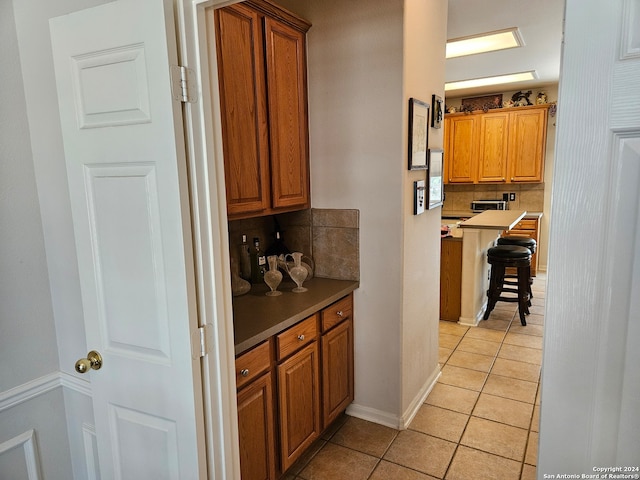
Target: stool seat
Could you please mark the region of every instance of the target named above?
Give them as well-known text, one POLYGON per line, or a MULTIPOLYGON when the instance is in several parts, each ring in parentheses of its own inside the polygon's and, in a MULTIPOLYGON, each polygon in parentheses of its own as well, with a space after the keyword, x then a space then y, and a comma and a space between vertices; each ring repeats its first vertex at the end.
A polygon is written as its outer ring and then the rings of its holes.
POLYGON ((497 245, 499 246, 492 247, 488 249, 488 257, 495 257, 498 259, 521 259, 526 258, 531 256, 531 253, 529 249, 523 246, 513 245, 497 245))
POLYGON ((515 245, 528 248, 532 254, 536 252, 537 243, 535 239, 525 236, 511 235, 498 238, 497 243, 499 245, 515 245))
POLYGON ((521 325, 526 326, 525 314, 529 314, 530 297, 530 280, 531 251, 527 247, 516 245, 498 245, 488 249, 487 254, 488 262, 491 266, 489 288, 487 292, 488 302, 483 318, 487 320, 497 301, 514 302, 518 303, 521 325), (518 288, 511 288, 505 287, 505 270, 509 267, 515 267, 517 271, 515 284, 518 288), (502 293, 516 293, 516 297, 503 296, 502 293))

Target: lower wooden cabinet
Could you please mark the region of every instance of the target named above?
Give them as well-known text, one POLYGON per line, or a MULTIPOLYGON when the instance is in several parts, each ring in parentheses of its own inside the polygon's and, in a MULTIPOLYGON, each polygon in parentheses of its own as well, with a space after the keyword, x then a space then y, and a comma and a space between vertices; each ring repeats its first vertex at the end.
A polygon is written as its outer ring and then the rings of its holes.
POLYGON ((354 391, 353 334, 353 298, 350 294, 237 357, 236 362, 236 382, 238 386, 238 416, 241 472, 242 480, 271 480, 287 470, 346 408, 353 400, 354 391))
POLYGON ((462 238, 449 237, 441 239, 441 258, 440 281, 440 320, 458 322, 461 314, 462 269, 462 238))
POLYGON ((317 340, 313 342, 285 361, 278 365, 278 394, 280 410, 279 415, 280 449, 282 471, 287 470, 293 463, 319 436, 321 432, 320 419, 320 392, 318 347, 317 340))
POLYGON ((267 372, 244 388, 239 391, 237 396, 238 408, 238 424, 240 443, 240 463, 242 480, 270 480, 276 478, 275 436, 272 379, 271 372, 267 372))

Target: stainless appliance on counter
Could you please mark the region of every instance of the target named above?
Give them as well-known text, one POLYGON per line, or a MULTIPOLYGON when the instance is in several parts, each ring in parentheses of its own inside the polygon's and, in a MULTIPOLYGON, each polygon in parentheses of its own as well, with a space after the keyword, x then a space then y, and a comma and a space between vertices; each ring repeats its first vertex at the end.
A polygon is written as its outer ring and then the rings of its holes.
POLYGON ((508 201, 500 200, 477 200, 471 202, 471 209, 473 213, 480 213, 489 210, 508 210, 508 201))

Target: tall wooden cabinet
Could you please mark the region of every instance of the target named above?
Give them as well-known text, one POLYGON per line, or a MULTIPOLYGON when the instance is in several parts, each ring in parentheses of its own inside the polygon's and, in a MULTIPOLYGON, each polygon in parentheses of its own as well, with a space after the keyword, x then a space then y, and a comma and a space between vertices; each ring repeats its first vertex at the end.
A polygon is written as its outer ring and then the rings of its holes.
POLYGON ((214 14, 219 83, 228 215, 230 219, 244 218, 309 208, 308 114, 307 109, 306 54, 306 32, 310 26, 308 22, 266 0, 252 0, 215 10, 214 14))
POLYGON ((546 147, 547 119, 548 104, 535 106, 500 109, 487 112, 458 113, 445 115, 445 143, 446 149, 445 179, 446 183, 538 183, 543 182, 544 159, 546 147))

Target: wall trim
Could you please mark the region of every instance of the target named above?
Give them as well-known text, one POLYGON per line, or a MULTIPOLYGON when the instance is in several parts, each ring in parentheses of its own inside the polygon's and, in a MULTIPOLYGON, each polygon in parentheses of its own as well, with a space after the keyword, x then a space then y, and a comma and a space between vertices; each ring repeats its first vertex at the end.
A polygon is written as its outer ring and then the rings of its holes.
POLYGON ((0 444, 0 455, 15 448, 22 447, 28 480, 40 480, 40 467, 38 459, 37 450, 35 439, 35 431, 31 429, 0 444))
POLYGON ((406 430, 417 413, 420 408, 424 403, 427 397, 435 386, 442 373, 438 365, 437 367, 415 397, 413 401, 405 411, 400 420, 399 430, 406 430))
POLYGON ((90 382, 78 378, 64 372, 54 372, 32 380, 23 384, 0 393, 0 412, 25 402, 31 399, 49 392, 59 387, 64 387, 88 396, 92 395, 90 382))
POLYGON ((376 409, 353 403, 347 407, 346 413, 351 416, 376 423, 385 426, 396 429, 399 429, 400 422, 400 418, 396 415, 376 409))

